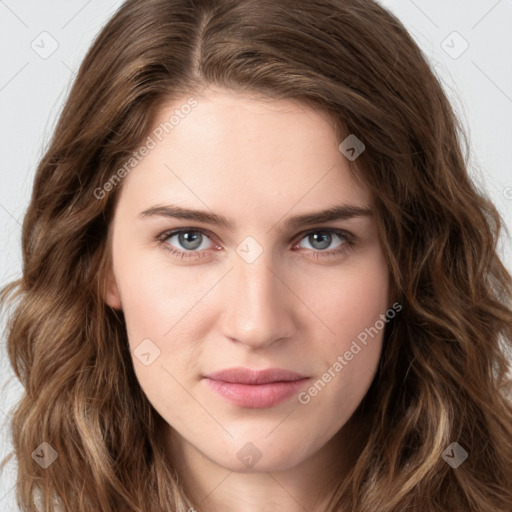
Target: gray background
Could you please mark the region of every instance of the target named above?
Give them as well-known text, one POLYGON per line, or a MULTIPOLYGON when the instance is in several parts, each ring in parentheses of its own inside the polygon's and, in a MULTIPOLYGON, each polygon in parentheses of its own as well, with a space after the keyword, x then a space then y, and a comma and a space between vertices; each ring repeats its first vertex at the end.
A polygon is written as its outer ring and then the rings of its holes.
MULTIPOLYGON (((21 270, 20 231, 22 219, 29 200, 36 165, 43 153, 76 71, 92 40, 122 1, 78 0, 56 1, 0 0, 0 132, 1 150, 0 171, 0 239, 2 246, 0 257, 0 287, 19 275, 21 270)), ((512 227, 512 177, 509 151, 512 139, 512 0, 384 0, 380 1, 400 18, 427 56, 443 83, 446 91, 468 131, 471 143, 471 172, 477 182, 495 202, 508 228, 512 227)), ((5 341, 2 336, 0 346, 0 411, 0 458, 10 450, 10 440, 6 425, 10 409, 20 395, 21 387, 13 378, 5 355, 5 341)), ((0 478, 0 510, 7 512, 17 510, 13 496, 14 462, 10 462, 0 478)), ((509 238, 502 237, 500 250, 507 267, 512 271, 512 245, 509 238)))

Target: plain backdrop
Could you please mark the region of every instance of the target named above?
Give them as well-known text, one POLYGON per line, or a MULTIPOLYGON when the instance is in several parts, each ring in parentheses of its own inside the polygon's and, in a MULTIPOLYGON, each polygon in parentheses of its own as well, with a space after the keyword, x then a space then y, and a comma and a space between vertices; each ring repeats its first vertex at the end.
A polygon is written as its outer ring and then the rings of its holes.
MULTIPOLYGON (((0 140, 1 147, 0 170, 0 287, 21 274, 20 232, 22 220, 29 201, 35 169, 49 139, 57 117, 81 61, 96 34, 122 2, 118 0, 68 0, 64 1, 0 0, 0 140)), ((508 228, 512 228, 512 178, 510 152, 512 139, 512 0, 381 0, 382 4, 398 16, 420 46, 441 80, 450 99, 467 130, 471 143, 471 173, 475 180, 496 204, 508 228)), ((5 338, 1 336, 0 346, 0 458, 10 451, 10 436, 6 425, 10 409, 20 396, 21 386, 13 377, 5 353, 5 338)), ((10 462, 0 478, 0 511, 9 512, 17 510, 13 493, 15 462, 10 462)), ((510 239, 503 237, 499 247, 505 263, 512 271, 512 253, 510 239)))

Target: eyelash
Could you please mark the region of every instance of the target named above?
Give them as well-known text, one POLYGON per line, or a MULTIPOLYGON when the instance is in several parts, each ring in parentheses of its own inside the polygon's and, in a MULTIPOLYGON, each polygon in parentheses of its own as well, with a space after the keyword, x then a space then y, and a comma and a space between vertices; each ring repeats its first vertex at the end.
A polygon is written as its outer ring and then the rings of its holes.
MULTIPOLYGON (((167 231, 157 236, 157 240, 164 250, 172 255, 182 259, 195 258, 201 258, 207 256, 207 249, 199 251, 189 250, 191 251, 182 251, 173 247, 166 242, 167 239, 175 235, 188 232, 201 233, 210 239, 210 234, 204 230, 196 228, 182 228, 177 230, 167 231)), ((319 229, 310 230, 302 234, 296 245, 309 235, 316 233, 325 233, 334 234, 340 238, 343 242, 339 248, 329 251, 313 250, 312 258, 336 257, 349 250, 355 245, 352 237, 349 233, 331 228, 319 229)))

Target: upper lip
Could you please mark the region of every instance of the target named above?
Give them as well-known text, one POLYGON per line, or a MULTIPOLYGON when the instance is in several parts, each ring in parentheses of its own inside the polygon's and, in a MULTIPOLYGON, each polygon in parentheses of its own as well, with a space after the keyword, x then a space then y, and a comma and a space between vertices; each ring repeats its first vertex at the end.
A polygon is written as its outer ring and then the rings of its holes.
POLYGON ((260 370, 254 370, 249 368, 239 367, 225 369, 205 375, 206 378, 230 383, 253 384, 263 384, 275 382, 283 382, 300 380, 306 378, 306 377, 295 372, 284 369, 276 368, 271 368, 260 370))

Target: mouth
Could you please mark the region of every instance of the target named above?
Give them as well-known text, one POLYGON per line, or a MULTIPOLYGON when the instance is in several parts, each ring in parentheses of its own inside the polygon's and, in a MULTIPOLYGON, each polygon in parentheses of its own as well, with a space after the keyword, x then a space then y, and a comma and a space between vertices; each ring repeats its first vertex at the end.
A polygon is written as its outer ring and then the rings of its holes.
POLYGON ((269 408, 275 406, 289 398, 300 390, 310 378, 285 369, 273 368, 262 370, 253 370, 248 368, 236 367, 208 374, 203 377, 210 389, 234 405, 247 408, 269 408))

